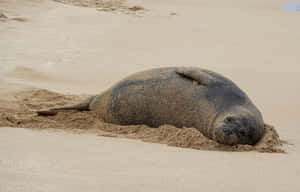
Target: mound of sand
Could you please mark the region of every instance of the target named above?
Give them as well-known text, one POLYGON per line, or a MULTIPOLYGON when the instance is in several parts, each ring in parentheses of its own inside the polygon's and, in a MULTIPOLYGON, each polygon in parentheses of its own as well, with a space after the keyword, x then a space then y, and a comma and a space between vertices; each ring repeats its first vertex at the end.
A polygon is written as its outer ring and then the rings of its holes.
POLYGON ((7 19, 8 18, 4 13, 0 12, 0 18, 7 19))
POLYGON ((26 22, 29 20, 23 17, 14 17, 10 18, 6 15, 4 13, 0 12, 0 22, 3 21, 1 22, 6 22, 10 20, 21 22, 26 22))
POLYGON ((53 1, 60 2, 65 4, 69 4, 77 6, 86 7, 96 8, 107 7, 113 7, 118 8, 124 6, 125 0, 55 0, 53 1))
POLYGON ((0 12, 0 21, 4 21, 3 22, 7 20, 8 18, 4 13, 0 12))
POLYGON ((103 11, 120 12, 128 14, 136 14, 136 12, 141 12, 145 10, 142 6, 128 6, 126 2, 126 0, 54 0, 54 1, 66 4, 70 4, 71 5, 84 7, 97 8, 98 11, 103 11))
POLYGON ((26 90, 15 93, 15 103, 19 106, 11 109, 0 108, 0 126, 6 126, 27 128, 40 129, 52 129, 68 131, 75 133, 92 133, 100 136, 119 137, 135 139, 139 139, 148 142, 160 143, 172 146, 205 150, 241 151, 277 152, 285 152, 280 147, 282 144, 276 131, 272 126, 265 125, 265 134, 261 140, 254 146, 246 145, 226 146, 209 139, 194 128, 179 128, 169 125, 164 125, 157 128, 152 128, 145 125, 123 126, 106 123, 99 118, 95 112, 87 111, 82 112, 74 111, 64 111, 60 112, 55 116, 44 117, 36 115, 35 111, 38 110, 56 106, 60 106, 75 103, 88 97, 87 95, 64 95, 40 89, 34 89, 32 90, 26 90))

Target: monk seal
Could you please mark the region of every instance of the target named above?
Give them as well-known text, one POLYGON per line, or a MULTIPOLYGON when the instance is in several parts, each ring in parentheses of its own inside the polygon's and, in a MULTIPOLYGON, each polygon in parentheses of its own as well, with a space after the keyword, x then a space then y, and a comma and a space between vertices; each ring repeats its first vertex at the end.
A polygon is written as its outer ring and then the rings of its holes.
POLYGON ((242 90, 230 80, 217 73, 204 69, 193 67, 171 67, 152 69, 134 74, 124 79, 111 88, 99 95, 93 96, 80 104, 38 111, 38 115, 55 115, 58 110, 87 110, 96 111, 105 122, 123 125, 130 125, 145 124, 151 127, 157 127, 164 124, 169 124, 179 127, 194 127, 206 136, 220 143, 229 145, 242 144, 248 144, 253 145, 261 138, 264 132, 264 123, 261 113, 242 90))

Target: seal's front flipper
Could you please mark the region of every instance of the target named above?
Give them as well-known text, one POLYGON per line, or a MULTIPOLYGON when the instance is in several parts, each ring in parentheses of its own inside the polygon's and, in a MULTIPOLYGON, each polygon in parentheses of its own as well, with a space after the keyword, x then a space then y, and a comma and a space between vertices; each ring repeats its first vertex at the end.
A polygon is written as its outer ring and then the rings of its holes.
POLYGON ((197 68, 181 67, 183 68, 180 68, 176 69, 176 73, 182 77, 194 81, 198 84, 201 85, 206 86, 214 82, 214 78, 208 73, 207 72, 197 68))
POLYGON ((51 110, 43 110, 37 111, 37 114, 40 116, 53 116, 57 114, 57 111, 53 110, 49 109, 51 110))
POLYGON ((52 108, 45 110, 43 110, 37 111, 37 114, 41 116, 51 116, 56 115, 58 111, 65 110, 71 110, 86 111, 90 110, 89 106, 91 102, 94 97, 94 96, 91 97, 78 104, 68 106, 52 108))

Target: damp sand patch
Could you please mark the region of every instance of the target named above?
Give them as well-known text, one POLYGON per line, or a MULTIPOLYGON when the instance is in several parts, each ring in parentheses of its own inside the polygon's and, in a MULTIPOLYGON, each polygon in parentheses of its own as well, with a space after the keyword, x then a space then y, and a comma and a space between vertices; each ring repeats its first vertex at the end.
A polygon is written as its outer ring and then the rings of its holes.
MULTIPOLYGON (((37 116, 36 111, 47 108, 77 103, 82 100, 89 97, 88 95, 65 95, 41 89, 30 89, 13 93, 15 106, 10 108, 8 107, 0 107, 0 121, 0 127, 10 127, 29 128, 37 130, 43 130, 52 129, 65 131, 78 134, 89 133, 101 136, 121 138, 138 139, 147 142, 165 144, 171 146, 196 149, 201 150, 228 151, 250 151, 282 153, 286 152, 281 147, 283 143, 273 126, 265 125, 265 133, 263 137, 255 146, 247 145, 243 145, 229 146, 221 144, 209 139, 194 128, 177 128, 171 125, 164 125, 157 128, 153 128, 143 125, 122 126, 103 122, 98 116, 96 112, 90 111, 62 111, 54 116, 37 116)), ((0 99, 0 105, 2 103, 7 101, 0 99)))

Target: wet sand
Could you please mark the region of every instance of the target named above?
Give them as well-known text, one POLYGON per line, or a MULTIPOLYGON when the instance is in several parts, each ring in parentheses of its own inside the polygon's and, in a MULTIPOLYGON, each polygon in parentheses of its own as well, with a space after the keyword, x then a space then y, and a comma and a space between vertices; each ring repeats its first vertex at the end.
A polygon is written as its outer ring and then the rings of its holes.
MULTIPOLYGON (((300 67, 298 49, 300 38, 298 21, 300 14, 281 11, 282 1, 249 1, 237 2, 180 0, 148 1, 127 1, 125 8, 136 6, 145 7, 142 13, 124 12, 124 7, 119 10, 98 10, 93 5, 89 8, 61 3, 49 0, 1 0, 0 11, 5 15, 0 18, 0 108, 2 113, 10 114, 8 121, 1 118, 0 161, 0 191, 59 191, 68 190, 79 191, 86 190, 93 191, 102 189, 112 191, 181 191, 185 190, 234 191, 298 191, 300 187, 298 183, 300 170, 298 164, 300 159, 298 119, 300 67), (100 93, 124 77, 135 72, 150 68, 167 66, 196 66, 213 70, 228 76, 244 90, 262 111, 266 123, 274 125, 281 139, 289 143, 281 146, 287 153, 230 152, 187 149, 129 139, 111 134, 100 134, 96 132, 69 132, 51 129, 43 124, 26 124, 26 129, 13 127, 22 127, 16 111, 26 108, 30 110, 37 106, 24 100, 23 93, 28 92, 27 99, 34 99, 33 90, 48 90, 52 93, 68 95, 70 100, 57 100, 63 104, 93 94, 100 93)), ((46 97, 42 103, 44 107, 53 104, 52 97, 46 97)))

